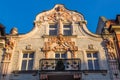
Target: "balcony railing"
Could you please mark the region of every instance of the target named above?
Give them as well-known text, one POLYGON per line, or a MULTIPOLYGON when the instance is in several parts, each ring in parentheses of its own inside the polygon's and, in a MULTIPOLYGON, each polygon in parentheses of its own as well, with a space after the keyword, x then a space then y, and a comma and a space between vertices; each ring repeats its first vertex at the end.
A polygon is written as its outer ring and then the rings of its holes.
POLYGON ((80 59, 75 59, 77 58, 73 59, 41 59, 39 65, 40 63, 40 71, 68 71, 75 70, 73 71, 77 70, 76 71, 80 70, 81 64, 81 63, 80 59))

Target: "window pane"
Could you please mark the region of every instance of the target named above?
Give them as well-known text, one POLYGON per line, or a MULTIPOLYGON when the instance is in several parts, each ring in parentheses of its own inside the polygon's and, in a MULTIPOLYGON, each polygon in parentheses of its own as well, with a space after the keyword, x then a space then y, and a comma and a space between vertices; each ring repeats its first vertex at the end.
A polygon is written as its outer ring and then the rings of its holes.
POLYGON ((88 60, 88 66, 89 70, 93 70, 93 65, 92 60, 88 60))
POLYGON ((93 57, 95 58, 99 58, 98 57, 97 53, 93 53, 93 57))
POLYGON ((95 70, 99 70, 99 64, 98 60, 94 60, 94 62, 95 70))
POLYGON ((29 56, 29 58, 34 58, 34 53, 30 53, 29 56))
POLYGON ((33 60, 29 60, 28 63, 28 70, 32 70, 33 66, 33 60))
POLYGON ((91 56, 92 58, 91 53, 87 53, 87 57, 90 58, 91 56))
POLYGON ((27 60, 22 60, 22 65, 21 70, 26 70, 27 60))
POLYGON ((28 56, 28 54, 26 52, 24 55, 23 53, 23 58, 27 58, 28 56))
POLYGON ((67 58, 67 54, 65 53, 63 54, 61 54, 61 58, 66 59, 67 58))
POLYGON ((49 30, 49 35, 57 35, 57 29, 53 30, 49 30))
POLYGON ((55 58, 60 58, 60 54, 55 54, 55 58))
POLYGON ((71 35, 71 30, 64 30, 63 34, 65 35, 69 35, 67 36, 71 35))

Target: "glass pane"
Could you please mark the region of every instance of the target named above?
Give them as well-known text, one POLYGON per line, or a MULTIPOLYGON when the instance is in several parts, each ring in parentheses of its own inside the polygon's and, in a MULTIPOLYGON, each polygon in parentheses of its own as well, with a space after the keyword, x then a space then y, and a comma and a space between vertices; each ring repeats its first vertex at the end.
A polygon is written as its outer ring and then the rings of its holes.
POLYGON ((57 35, 57 30, 56 29, 54 30, 49 30, 49 35, 57 35))
POLYGON ((99 66, 99 61, 98 60, 94 60, 94 62, 95 70, 99 70, 100 69, 99 66))
POLYGON ((89 70, 93 70, 93 65, 92 60, 88 60, 88 66, 89 70))
POLYGON ((71 30, 64 30, 63 34, 64 32, 64 35, 71 35, 71 30))
POLYGON ((23 54, 23 58, 27 58, 28 57, 28 53, 24 53, 26 54, 23 54))
POLYGON ((98 58, 97 52, 95 53, 93 53, 93 57, 96 58, 98 58))
POLYGON ((55 54, 55 58, 60 58, 60 54, 55 54))
POLYGON ((91 53, 87 53, 87 57, 90 58, 91 56, 92 58, 91 53))
POLYGON ((67 58, 67 54, 65 53, 63 54, 61 54, 61 58, 66 59, 67 58))
POLYGON ((50 25, 49 28, 57 28, 57 25, 50 25))
POLYGON ((21 71, 22 70, 26 70, 27 60, 23 60, 22 63, 21 71))
POLYGON ((29 58, 34 58, 34 53, 30 53, 29 56, 29 58))
POLYGON ((32 70, 33 66, 33 60, 29 60, 28 63, 28 70, 32 70))

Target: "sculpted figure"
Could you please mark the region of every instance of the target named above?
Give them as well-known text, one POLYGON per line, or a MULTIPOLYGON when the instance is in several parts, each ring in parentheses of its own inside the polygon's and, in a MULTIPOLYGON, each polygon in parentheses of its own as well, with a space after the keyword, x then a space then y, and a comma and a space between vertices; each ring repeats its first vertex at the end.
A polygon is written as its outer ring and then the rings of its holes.
POLYGON ((18 34, 18 32, 17 28, 12 28, 10 32, 10 34, 14 35, 18 34))
POLYGON ((114 47, 113 42, 111 39, 107 39, 106 42, 106 46, 108 50, 108 55, 109 59, 112 59, 110 60, 115 59, 114 47))
POLYGON ((5 52, 4 57, 5 55, 4 60, 10 60, 11 58, 13 48, 15 44, 15 41, 11 38, 7 40, 6 43, 5 48, 5 52))

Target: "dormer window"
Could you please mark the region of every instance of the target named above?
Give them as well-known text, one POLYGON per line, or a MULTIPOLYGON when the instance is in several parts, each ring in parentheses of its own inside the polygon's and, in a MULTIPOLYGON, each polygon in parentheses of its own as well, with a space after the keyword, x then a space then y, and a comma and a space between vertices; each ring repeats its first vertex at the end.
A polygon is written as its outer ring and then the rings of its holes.
POLYGON ((57 35, 57 25, 55 24, 50 24, 49 27, 49 34, 50 36, 54 36, 57 35))
POLYGON ((71 29, 71 25, 70 24, 67 24, 63 25, 63 35, 68 36, 72 35, 71 29))

